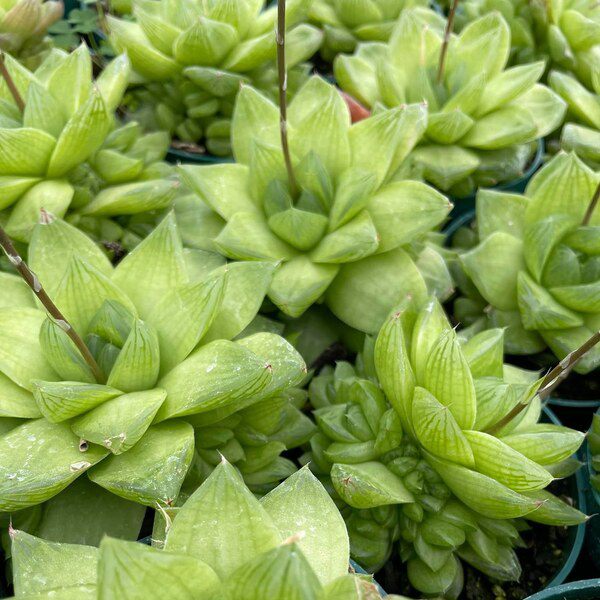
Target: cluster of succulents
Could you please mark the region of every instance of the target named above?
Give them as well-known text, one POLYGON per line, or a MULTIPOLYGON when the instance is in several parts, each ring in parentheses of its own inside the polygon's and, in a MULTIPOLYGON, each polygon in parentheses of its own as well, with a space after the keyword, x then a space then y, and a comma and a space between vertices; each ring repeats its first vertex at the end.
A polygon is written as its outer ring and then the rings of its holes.
POLYGON ((562 2, 528 2, 524 0, 509 0, 501 2, 490 0, 469 0, 457 4, 456 24, 458 31, 477 18, 494 11, 500 11, 510 26, 513 37, 512 52, 512 63, 521 64, 542 59, 547 61, 549 68, 571 73, 589 89, 593 89, 593 81, 597 79, 600 66, 600 12, 596 3, 592 0, 566 0, 562 2))
MULTIPOLYGON (((597 210, 587 214, 600 180, 599 176, 591 170, 574 154, 560 153, 533 177, 524 195, 510 194, 488 190, 479 191, 477 199, 477 243, 467 251, 459 253, 459 260, 468 277, 465 298, 457 301, 456 318, 476 330, 488 327, 505 327, 505 350, 511 354, 534 354, 548 347, 561 360, 578 348, 600 328, 598 253, 600 214, 597 210)), ((588 373, 600 366, 600 350, 595 346, 574 367, 577 372, 588 373)))
POLYGON ((402 10, 416 6, 429 6, 429 0, 402 0, 394 3, 387 0, 368 0, 358 3, 348 0, 312 0, 308 19, 323 30, 323 39, 320 51, 321 56, 327 61, 331 63, 337 54, 353 52, 360 41, 387 41, 402 10))
POLYGON ((150 600, 168 597, 174 600, 249 600, 301 598, 305 600, 374 600, 381 597, 371 578, 355 574, 350 566, 348 536, 343 520, 325 489, 306 468, 298 471, 260 501, 255 498, 229 463, 223 460, 206 480, 163 527, 160 548, 106 537, 98 547, 49 542, 19 530, 11 530, 11 539, 16 597, 53 597, 63 600, 138 599, 150 600))
POLYGON ((328 477, 339 500, 350 507, 349 527, 352 553, 371 568, 379 568, 392 552, 392 543, 398 539, 398 551, 412 585, 423 594, 457 598, 463 586, 461 559, 498 581, 517 580, 522 572, 514 550, 522 541, 519 533, 527 528, 525 520, 546 524, 569 525, 585 522, 586 516, 544 489, 552 480, 573 473, 568 459, 582 444, 585 434, 558 425, 541 423, 537 374, 503 365, 503 332, 499 329, 486 330, 461 345, 438 302, 433 300, 417 311, 409 298, 386 321, 374 342, 370 339, 356 368, 345 364, 314 379, 309 392, 319 430, 311 441, 310 463, 318 474, 328 477), (518 404, 527 406, 516 416, 506 419, 518 404))
MULTIPOLYGON (((119 52, 127 51, 136 75, 132 90, 131 110, 137 118, 168 131, 180 141, 195 144, 202 140, 208 152, 220 156, 230 155, 230 120, 236 96, 241 85, 251 83, 267 92, 277 94, 277 74, 273 67, 276 51, 276 43, 273 28, 275 23, 276 7, 264 8, 265 1, 249 0, 204 3, 181 0, 174 2, 133 0, 134 21, 112 17, 107 20, 112 45, 119 52)), ((287 66, 290 70, 288 90, 294 90, 294 82, 304 79, 306 70, 301 64, 320 47, 322 35, 318 29, 302 22, 306 18, 308 3, 303 0, 289 2, 286 10, 289 30, 287 38, 287 66)))
POLYGON ((179 169, 183 180, 214 212, 213 219, 220 223, 208 241, 214 250, 233 260, 267 260, 279 262, 268 291, 269 299, 285 314, 297 318, 314 303, 323 300, 337 317, 354 328, 374 334, 400 294, 410 291, 424 300, 428 293, 426 280, 419 269, 419 258, 435 252, 435 245, 423 243, 423 235, 443 221, 452 207, 447 198, 422 182, 406 180, 391 181, 392 176, 420 138, 428 120, 423 104, 403 106, 351 125, 348 108, 335 87, 315 75, 300 89, 289 107, 288 132, 297 190, 290 187, 279 140, 280 130, 278 109, 270 100, 252 88, 244 87, 239 95, 232 123, 232 142, 236 164, 182 165, 179 169))
MULTIPOLYGON (((50 47, 43 34, 59 3, 0 0, 0 540, 16 598, 82 600, 375 600, 382 596, 371 578, 349 570, 349 557, 372 573, 391 562, 414 594, 458 600, 464 587, 464 565, 499 583, 520 579, 517 550, 526 544, 530 524, 574 527, 585 522, 584 506, 571 506, 550 483, 574 475, 584 434, 558 424, 543 410, 543 401, 572 369, 585 376, 600 367, 600 72, 596 66, 598 17, 588 0, 565 0, 543 6, 518 0, 452 2, 448 20, 424 0, 133 0, 109 5, 97 4, 104 32, 78 31, 87 36, 92 51, 83 44, 71 53, 50 47), (464 198, 479 188, 495 186, 521 177, 545 137, 562 128, 563 149, 530 181, 524 195, 478 189, 476 223, 460 231, 448 249, 443 229, 453 214, 449 197, 464 198), (504 354, 534 355, 549 349, 560 363, 548 376, 505 363, 504 354), (229 157, 201 165, 162 162, 171 147, 229 157), (340 89, 321 76, 310 76, 307 60, 332 61, 340 89), (108 63, 96 44, 110 43, 117 55, 108 63), (456 330, 441 303, 452 300, 456 330)), ((598 454, 598 420, 595 418, 589 445, 598 454)))
POLYGON ((444 20, 434 12, 421 9, 404 10, 387 44, 373 42, 360 45, 353 56, 337 56, 334 66, 336 78, 343 89, 377 112, 407 103, 425 101, 428 112, 428 122, 423 138, 409 158, 413 168, 426 180, 454 196, 466 196, 479 187, 489 187, 518 177, 525 171, 535 149, 536 141, 560 127, 567 105, 555 92, 538 82, 544 71, 543 61, 507 68, 511 45, 511 32, 504 18, 496 11, 471 22, 457 35, 452 35, 448 44, 444 45, 444 20))
POLYGON ((171 205, 178 192, 179 184, 172 174, 172 168, 162 161, 168 148, 169 138, 165 132, 143 133, 135 121, 121 125, 114 115, 127 85, 130 67, 127 55, 121 55, 111 62, 97 79, 92 79, 92 63, 87 47, 82 45, 70 54, 54 49, 35 71, 30 71, 7 55, 4 63, 15 90, 11 91, 8 80, 0 80, 0 137, 4 150, 0 159, 1 219, 9 235, 19 242, 28 243, 41 208, 59 218, 66 218, 102 239, 113 241, 122 237, 123 229, 106 218, 117 215, 128 215, 166 208, 171 205))
MULTIPOLYGON (((29 263, 67 320, 50 319, 36 304, 28 287, 17 276, 3 273, 2 307, 1 416, 19 420, 0 439, 3 459, 0 469, 0 510, 11 512, 47 501, 84 474, 94 483, 123 498, 146 505, 175 503, 194 457, 199 461, 218 429, 207 432, 203 424, 230 419, 242 409, 274 397, 268 410, 271 430, 258 410, 240 415, 235 434, 251 446, 261 435, 276 434, 285 422, 299 421, 286 390, 302 380, 306 368, 301 358, 282 337, 261 332, 232 342, 255 315, 237 308, 242 281, 248 275, 239 269, 211 268, 201 255, 183 251, 172 213, 116 268, 87 236, 59 219, 34 226, 29 251, 29 263), (100 371, 99 376, 82 358, 67 335, 70 326, 82 336, 100 371)), ((269 467, 283 449, 283 444, 265 444, 261 457, 250 450, 238 456, 249 473, 269 467)), ((249 310, 260 304, 266 288, 255 285, 245 291, 249 310)), ((289 444, 294 439, 294 432, 278 434, 289 444)), ((203 469, 199 464, 189 474, 197 479, 203 469)))
POLYGON ((63 16, 64 6, 62 0, 5 0, 0 7, 0 51, 9 53, 13 57, 32 69, 36 68, 51 48, 51 43, 48 36, 48 29, 63 16))

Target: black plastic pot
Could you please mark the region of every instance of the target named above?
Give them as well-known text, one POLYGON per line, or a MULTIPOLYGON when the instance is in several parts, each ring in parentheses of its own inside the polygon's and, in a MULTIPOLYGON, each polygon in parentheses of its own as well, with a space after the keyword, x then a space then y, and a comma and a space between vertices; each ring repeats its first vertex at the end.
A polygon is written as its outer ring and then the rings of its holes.
POLYGON ((589 579, 591 580, 576 581, 548 589, 545 589, 529 597, 525 600, 600 600, 600 579, 589 579))

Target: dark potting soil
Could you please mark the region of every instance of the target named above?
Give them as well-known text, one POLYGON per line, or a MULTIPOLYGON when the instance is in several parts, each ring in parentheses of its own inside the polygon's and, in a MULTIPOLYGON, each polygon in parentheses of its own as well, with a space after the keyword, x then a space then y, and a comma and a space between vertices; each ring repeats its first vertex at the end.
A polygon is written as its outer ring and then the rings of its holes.
MULTIPOLYGON (((565 548, 569 534, 568 527, 547 526, 530 522, 531 529, 521 534, 527 547, 516 550, 522 569, 521 579, 516 582, 500 582, 492 580, 463 561, 464 577, 464 588, 458 600, 522 600, 542 589, 561 567, 565 559, 565 548)), ((394 593, 414 598, 420 597, 419 592, 412 587, 406 578, 405 569, 395 557, 385 564, 383 569, 375 574, 375 578, 387 593, 394 593)), ((560 480, 551 484, 547 489, 571 504, 569 480, 560 480)))

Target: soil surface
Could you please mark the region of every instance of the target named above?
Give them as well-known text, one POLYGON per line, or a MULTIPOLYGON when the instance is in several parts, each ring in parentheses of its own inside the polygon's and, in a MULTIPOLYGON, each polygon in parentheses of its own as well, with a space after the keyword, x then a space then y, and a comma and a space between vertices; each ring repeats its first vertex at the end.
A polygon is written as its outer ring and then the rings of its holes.
MULTIPOLYGON (((463 561, 465 584, 459 600, 522 600, 539 591, 559 570, 565 559, 565 548, 569 534, 569 528, 546 526, 530 522, 531 529, 520 534, 528 547, 516 550, 522 567, 522 576, 518 582, 498 582, 492 580, 463 561)), ((411 586, 406 578, 404 567, 395 559, 388 561, 382 570, 375 574, 375 578, 388 593, 395 593, 418 599, 420 594, 411 586)), ((548 489, 571 504, 569 484, 568 480, 563 480, 552 483, 548 489)))

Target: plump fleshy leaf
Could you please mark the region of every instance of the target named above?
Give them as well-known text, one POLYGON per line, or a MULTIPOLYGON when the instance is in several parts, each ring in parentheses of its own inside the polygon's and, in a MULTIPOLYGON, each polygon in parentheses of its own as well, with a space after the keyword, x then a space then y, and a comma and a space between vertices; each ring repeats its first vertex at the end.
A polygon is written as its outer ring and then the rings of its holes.
POLYGON ((100 147, 108 132, 111 124, 111 119, 107 111, 104 101, 97 90, 93 89, 89 98, 68 121, 59 136, 48 166, 47 175, 51 177, 62 176, 86 159, 100 147))
POLYGON ((408 254, 401 247, 394 250, 369 257, 357 262, 343 265, 338 274, 327 290, 326 303, 335 315, 346 323, 359 330, 374 334, 378 331, 388 314, 399 301, 409 293, 418 306, 427 298, 427 288, 422 276, 408 254), (403 273, 402 279, 394 275, 399 272, 403 273))
POLYGON ((186 278, 182 246, 178 233, 174 213, 170 212, 161 222, 157 228, 120 263, 114 273, 113 280, 120 288, 124 290, 133 301, 143 317, 147 317, 169 291, 186 282, 186 278), (153 265, 150 270, 147 265, 153 265))
POLYGON ((79 439, 70 429, 67 423, 53 424, 41 418, 23 424, 0 437, 0 449, 5 459, 0 467, 0 510, 10 512, 43 502, 59 493, 71 482, 107 455, 107 451, 97 446, 90 446, 84 453, 79 448, 79 439))
POLYGON ((71 424, 71 429, 82 439, 105 447, 116 455, 127 451, 139 441, 147 430, 166 396, 166 392, 158 387, 150 390, 129 393, 110 399, 83 415, 75 419, 71 424))
POLYGON ((450 489, 464 504, 483 515, 492 518, 501 519, 514 518, 526 515, 539 507, 540 502, 528 498, 514 491, 492 478, 462 466, 434 457, 430 454, 426 454, 427 460, 437 472, 450 489))
POLYGON ((107 384, 123 391, 128 392, 152 388, 158 379, 160 368, 160 353, 158 336, 154 328, 140 319, 136 319, 133 323, 129 335, 126 340, 116 359, 108 377, 107 384))
POLYGON ((472 448, 475 459, 475 468, 480 472, 494 478, 508 487, 519 492, 544 488, 553 480, 552 476, 544 469, 495 437, 482 432, 472 431, 466 431, 464 434, 472 448))
POLYGON ((219 579, 215 572, 206 564, 194 557, 164 551, 138 543, 105 538, 100 545, 98 568, 98 599, 103 600, 130 599, 128 600, 157 599, 167 596, 179 600, 192 600, 200 594, 205 598, 219 585, 219 579))
POLYGON ((474 385, 470 369, 457 340, 455 332, 451 330, 442 334, 432 349, 426 363, 424 378, 422 384, 440 403, 448 408, 456 420, 457 424, 463 429, 471 428, 475 422, 477 405, 474 385))
POLYGON ((520 240, 509 234, 501 232, 497 232, 487 237, 475 248, 461 255, 461 261, 466 271, 486 300, 501 310, 513 310, 517 308, 517 273, 524 268, 523 245, 520 240))
POLYGON ((15 383, 26 390, 33 391, 32 380, 39 378, 50 381, 57 380, 58 376, 49 365, 38 343, 39 331, 46 317, 45 313, 33 308, 5 308, 0 311, 0 370, 15 383))
POLYGON ((471 467, 475 466, 475 460, 469 442, 458 425, 451 411, 426 390, 416 386, 412 402, 412 415, 415 433, 419 442, 431 453, 471 467))
POLYGON ((98 549, 94 547, 76 544, 64 544, 46 541, 22 531, 15 530, 11 535, 12 541, 11 550, 14 578, 15 593, 19 596, 33 595, 55 588, 60 588, 86 584, 96 584, 97 574, 98 549))
POLYGON ((203 412, 234 403, 239 403, 263 391, 271 379, 271 372, 267 363, 238 343, 216 340, 202 347, 192 354, 160 380, 158 385, 167 391, 167 399, 159 411, 157 418, 161 420, 172 417, 203 412))
POLYGON ((110 276, 112 272, 112 267, 107 257, 91 239, 75 227, 59 219, 55 219, 48 223, 40 223, 33 228, 28 254, 28 264, 37 275, 50 297, 54 298, 59 285, 65 273, 65 267, 73 256, 77 256, 106 276, 110 276))
POLYGON ((365 509, 391 504, 400 504, 413 502, 415 497, 407 490, 401 479, 379 462, 372 461, 356 464, 347 464, 335 463, 331 471, 331 477, 335 490, 345 502, 356 508, 365 509))
POLYGON ((177 421, 169 423, 163 423, 150 427, 135 446, 125 453, 117 456, 111 456, 87 475, 93 482, 126 499, 150 506, 155 506, 157 502, 168 505, 176 500, 185 476, 192 460, 194 444, 193 428, 188 423, 177 421))
POLYGON ((49 381, 33 380, 33 393, 39 408, 45 418, 54 423, 61 422, 83 413, 121 394, 119 390, 109 386, 90 383, 83 383, 75 381, 59 381, 55 382, 49 381))
POLYGON ((166 551, 182 553, 198 558, 211 566, 220 577, 229 576, 232 571, 257 555, 274 547, 281 542, 281 534, 266 511, 247 488, 234 468, 230 464, 223 460, 208 478, 192 495, 181 509, 168 533, 165 545, 166 551))
POLYGON ((432 188, 420 182, 412 181, 392 182, 383 187, 370 199, 367 208, 379 236, 378 252, 385 252, 411 241, 420 234, 429 231, 444 220, 452 206, 446 198, 432 188))
POLYGON ((81 477, 72 483, 62 492, 45 503, 43 515, 35 533, 42 538, 49 541, 97 546, 105 535, 136 541, 140 532, 146 507, 126 500, 108 492, 90 481, 87 477, 81 477))
POLYGON ((295 543, 287 543, 255 557, 235 570, 219 591, 219 596, 225 600, 257 600, 268 597, 274 600, 317 600, 321 587, 319 581, 302 552, 295 543))
POLYGON ((305 532, 298 545, 323 585, 332 580, 346 573, 349 559, 349 542, 345 524, 337 508, 323 486, 310 471, 308 467, 304 467, 281 484, 260 501, 284 539, 305 532))

